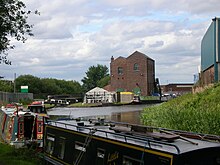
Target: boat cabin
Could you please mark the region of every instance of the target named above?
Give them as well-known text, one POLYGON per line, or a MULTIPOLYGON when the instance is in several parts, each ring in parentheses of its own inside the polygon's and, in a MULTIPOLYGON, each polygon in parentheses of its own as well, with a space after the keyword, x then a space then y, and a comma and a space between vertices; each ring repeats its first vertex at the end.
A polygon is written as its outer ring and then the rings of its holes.
POLYGON ((46 114, 46 109, 44 103, 41 101, 36 101, 31 104, 27 106, 29 107, 27 109, 34 113, 41 113, 46 114))
POLYGON ((212 135, 207 135, 170 130, 166 129, 120 123, 101 121, 92 121, 64 120, 62 121, 51 121, 46 124, 44 136, 45 134, 44 142, 45 160, 50 164, 63 164, 70 165, 74 164, 81 165, 140 165, 148 164, 153 165, 214 165, 220 164, 220 137, 212 135))
POLYGON ((46 114, 36 113, 30 112, 32 111, 19 110, 16 108, 2 108, 0 111, 0 130, 1 128, 0 134, 1 138, 7 143, 14 145, 17 147, 21 147, 29 143, 35 143, 39 145, 39 146, 43 146, 43 131, 46 120, 48 118, 46 114))

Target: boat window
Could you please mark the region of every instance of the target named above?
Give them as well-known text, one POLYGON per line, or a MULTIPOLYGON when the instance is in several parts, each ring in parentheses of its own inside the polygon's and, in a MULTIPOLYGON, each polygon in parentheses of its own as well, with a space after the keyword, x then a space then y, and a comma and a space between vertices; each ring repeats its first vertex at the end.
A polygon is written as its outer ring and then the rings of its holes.
POLYGON ((37 108, 37 113, 41 113, 41 108, 39 108, 41 107, 37 108))
POLYGON ((36 110, 34 106, 32 109, 33 110, 29 109, 33 112, 36 113, 36 110))
POLYGON ((75 142, 75 149, 78 150, 85 152, 86 150, 86 149, 83 143, 77 142, 75 142))
POLYGON ((58 152, 58 157, 62 159, 64 158, 65 150, 65 138, 64 137, 60 137, 58 145, 58 150, 59 154, 58 152))
POLYGON ((105 159, 104 158, 105 154, 105 150, 100 148, 98 148, 97 151, 97 157, 105 159))
POLYGON ((42 129, 43 131, 43 126, 42 122, 39 122, 38 125, 38 133, 42 133, 43 132, 42 129))
POLYGON ((97 148, 97 152, 96 165, 104 165, 104 164, 105 150, 100 148, 97 148))
POLYGON ((139 165, 144 164, 144 162, 140 160, 127 156, 123 156, 123 165, 139 165))
POLYGON ((24 132, 23 133, 24 128, 23 127, 23 123, 19 123, 19 134, 23 134, 24 132))
POLYGON ((54 148, 55 139, 53 135, 47 135, 46 142, 46 152, 50 154, 53 154, 54 148))

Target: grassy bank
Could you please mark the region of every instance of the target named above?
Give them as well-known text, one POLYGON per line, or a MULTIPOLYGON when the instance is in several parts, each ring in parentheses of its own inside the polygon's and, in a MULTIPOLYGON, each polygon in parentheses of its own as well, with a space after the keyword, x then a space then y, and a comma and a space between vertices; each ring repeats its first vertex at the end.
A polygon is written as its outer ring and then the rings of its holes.
POLYGON ((13 147, 6 144, 0 143, 0 164, 3 165, 40 165, 44 163, 39 159, 39 154, 35 154, 37 153, 33 150, 24 148, 16 149, 13 147))
POLYGON ((203 92, 195 94, 188 94, 169 101, 170 102, 162 103, 161 105, 152 107, 146 108, 142 114, 142 121, 145 125, 149 125, 153 126, 162 127, 173 129, 183 130, 202 133, 213 134, 220 135, 220 84, 217 84, 213 87, 207 89, 203 92))

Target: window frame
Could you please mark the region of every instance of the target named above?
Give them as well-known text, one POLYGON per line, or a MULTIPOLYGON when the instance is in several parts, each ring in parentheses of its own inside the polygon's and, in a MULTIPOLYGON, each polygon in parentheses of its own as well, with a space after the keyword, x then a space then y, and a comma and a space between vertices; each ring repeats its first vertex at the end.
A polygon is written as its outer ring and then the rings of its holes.
POLYGON ((123 67, 118 67, 118 75, 122 75, 123 73, 123 67))
POLYGON ((137 63, 135 63, 133 67, 134 72, 135 71, 139 71, 139 64, 137 63))

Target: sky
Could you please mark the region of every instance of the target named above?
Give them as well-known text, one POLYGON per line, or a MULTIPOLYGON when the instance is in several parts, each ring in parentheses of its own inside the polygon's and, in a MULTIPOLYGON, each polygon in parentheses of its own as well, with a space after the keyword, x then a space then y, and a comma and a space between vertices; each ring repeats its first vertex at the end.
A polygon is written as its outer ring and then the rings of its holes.
POLYGON ((16 77, 29 74, 41 78, 52 78, 64 80, 74 80, 80 82, 86 76, 86 72, 90 66, 96 66, 97 64, 106 65, 110 70, 110 60, 113 55, 115 59, 120 56, 127 57, 136 51, 143 53, 155 60, 156 77, 159 78, 160 84, 177 83, 190 83, 194 82, 194 74, 198 74, 201 58, 201 41, 213 18, 220 16, 220 0, 118 0, 34 0, 22 0, 26 5, 28 10, 38 10, 41 15, 31 15, 28 19, 29 24, 33 24, 34 37, 29 37, 25 43, 17 42, 13 39, 11 43, 15 45, 15 49, 8 51, 8 59, 12 61, 12 65, 8 65, 0 64, 0 75, 12 80, 16 77))

